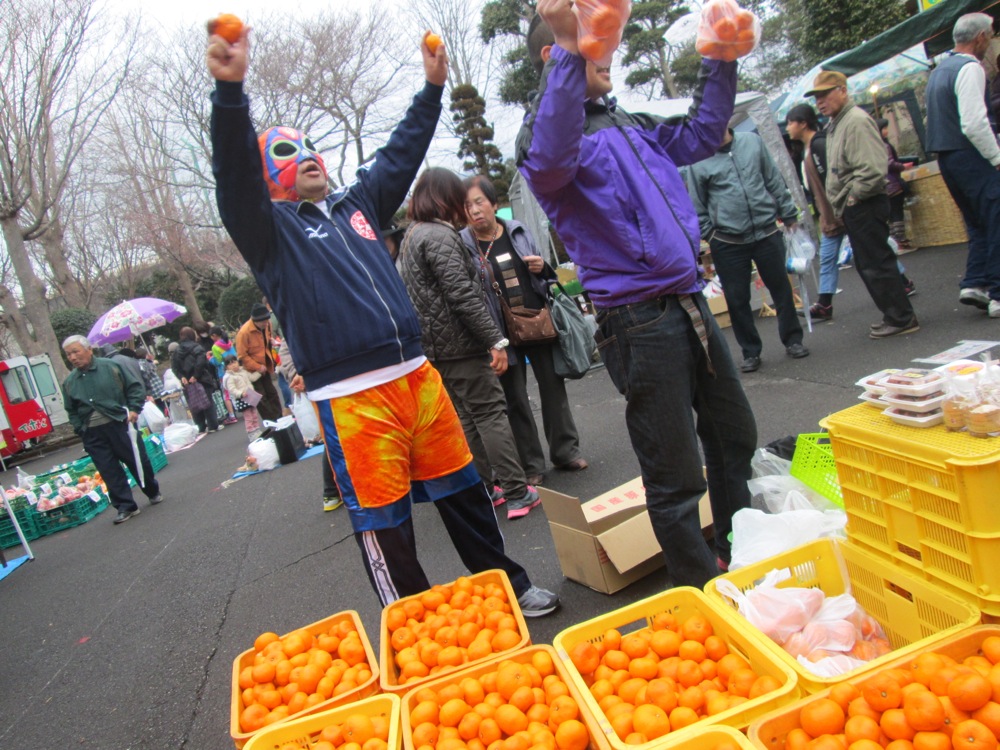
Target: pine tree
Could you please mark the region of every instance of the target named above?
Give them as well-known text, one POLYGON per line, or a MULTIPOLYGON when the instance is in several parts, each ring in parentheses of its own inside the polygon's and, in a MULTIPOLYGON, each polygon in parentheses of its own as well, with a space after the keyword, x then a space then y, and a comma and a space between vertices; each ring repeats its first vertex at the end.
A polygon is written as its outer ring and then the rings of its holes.
POLYGON ((505 202, 509 185, 501 152, 493 141, 494 130, 484 117, 486 105, 475 86, 468 84, 459 84, 452 89, 451 96, 452 102, 450 108, 453 113, 453 120, 456 124, 456 133, 461 139, 457 155, 465 159, 462 168, 488 177, 493 183, 501 202, 505 202))

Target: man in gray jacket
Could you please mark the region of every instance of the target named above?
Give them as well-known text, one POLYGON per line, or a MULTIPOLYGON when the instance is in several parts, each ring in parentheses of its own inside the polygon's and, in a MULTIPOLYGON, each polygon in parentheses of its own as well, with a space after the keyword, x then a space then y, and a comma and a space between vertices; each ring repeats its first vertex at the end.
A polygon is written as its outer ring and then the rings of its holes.
POLYGON ((759 136, 727 130, 722 144, 714 155, 688 168, 686 178, 689 192, 698 214, 701 235, 709 242, 715 267, 722 284, 736 339, 741 348, 743 359, 740 370, 746 373, 760 369, 762 342, 756 329, 750 303, 750 288, 753 263, 771 296, 777 310, 779 335, 789 357, 802 358, 810 354, 802 344, 803 332, 795 309, 792 291, 787 272, 784 238, 777 224, 778 218, 789 229, 796 224, 797 210, 786 185, 759 136))

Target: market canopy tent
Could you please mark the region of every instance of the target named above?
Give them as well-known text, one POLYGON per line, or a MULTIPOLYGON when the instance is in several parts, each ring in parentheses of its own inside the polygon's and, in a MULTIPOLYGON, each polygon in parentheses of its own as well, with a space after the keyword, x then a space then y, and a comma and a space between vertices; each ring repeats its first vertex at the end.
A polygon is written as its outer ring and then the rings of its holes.
POLYGON ((996 17, 1000 16, 1000 0, 943 0, 932 7, 919 13, 855 48, 834 57, 821 64, 824 70, 839 71, 849 77, 885 61, 920 43, 924 45, 926 56, 930 58, 952 48, 951 30, 959 17, 968 13, 987 12, 996 17))

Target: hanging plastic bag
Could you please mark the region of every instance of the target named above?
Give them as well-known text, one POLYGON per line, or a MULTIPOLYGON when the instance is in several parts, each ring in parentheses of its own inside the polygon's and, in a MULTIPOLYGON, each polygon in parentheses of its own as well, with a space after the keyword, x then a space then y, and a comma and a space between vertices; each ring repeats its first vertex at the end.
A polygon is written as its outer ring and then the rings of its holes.
POLYGON ((816 256, 816 246, 812 238, 801 224, 795 224, 794 226, 784 231, 787 258, 807 261, 811 261, 816 256))
POLYGON ((178 422, 167 426, 164 430, 164 439, 166 452, 171 452, 185 447, 195 442, 198 435, 198 431, 196 427, 189 422, 178 422))
POLYGON ((718 579, 715 583, 718 593, 735 603, 740 614, 749 622, 781 645, 790 637, 801 630, 821 608, 825 594, 820 589, 793 587, 779 588, 778 584, 791 576, 787 569, 771 569, 752 589, 742 592, 732 582, 724 578, 718 579))
POLYGON ((760 38, 761 28, 759 20, 752 12, 740 8, 734 0, 712 0, 703 6, 696 41, 696 50, 704 57, 711 59, 731 62, 750 53, 756 46, 760 38))
POLYGON ((307 397, 303 393, 299 393, 294 396, 292 408, 293 415, 305 442, 313 442, 319 439, 321 435, 320 428, 314 407, 307 397))
POLYGON ((141 411, 141 415, 145 420, 146 424, 152 433, 162 433, 167 425, 167 418, 159 408, 152 401, 146 401, 141 411))
POLYGON ((578 49, 582 57, 600 66, 609 66, 615 51, 621 43, 622 32, 629 18, 631 10, 631 0, 577 0, 573 6, 578 18, 578 49))
POLYGON ((280 462, 276 445, 274 440, 270 438, 260 438, 250 443, 248 450, 249 455, 256 460, 258 469, 262 471, 271 470, 278 466, 280 462))
POLYGON ((778 553, 824 537, 845 537, 846 513, 838 511, 796 510, 774 514, 770 514, 750 508, 737 511, 732 518, 733 531, 731 569, 735 569, 761 561, 778 553))

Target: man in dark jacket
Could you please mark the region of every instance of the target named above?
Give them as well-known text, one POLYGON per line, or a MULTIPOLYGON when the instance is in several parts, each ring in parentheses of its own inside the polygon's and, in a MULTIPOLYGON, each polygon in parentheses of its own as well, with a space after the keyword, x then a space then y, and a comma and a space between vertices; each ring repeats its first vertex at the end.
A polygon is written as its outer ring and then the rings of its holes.
POLYGON ((322 158, 307 135, 291 128, 275 127, 256 138, 242 84, 247 68, 247 31, 234 44, 212 35, 207 50, 207 67, 217 82, 213 100, 211 131, 218 206, 223 223, 281 321, 299 372, 293 387, 301 384, 318 409, 325 446, 373 587, 383 604, 430 587, 417 556, 411 511, 413 502, 434 502, 458 553, 471 572, 500 567, 507 572, 525 615, 550 614, 559 603, 556 595, 533 586, 523 568, 507 556, 488 492, 475 468, 459 420, 437 373, 422 354, 420 326, 405 287, 378 232, 398 209, 423 160, 438 121, 448 66, 443 45, 434 52, 421 44, 426 82, 384 147, 356 175, 356 181, 330 193, 322 158))
POLYGON ((787 271, 784 237, 776 223, 779 218, 788 231, 797 223, 797 210, 786 184, 758 135, 728 130, 716 155, 687 168, 687 183, 699 220, 702 237, 708 239, 712 252, 712 258, 721 281, 735 336, 743 355, 741 372, 753 372, 760 368, 762 343, 754 323, 754 315, 750 305, 750 289, 753 264, 770 293, 777 311, 779 335, 789 357, 802 358, 810 353, 802 344, 803 332, 797 316, 787 271))
POLYGON ((721 142, 734 107, 737 63, 703 60, 694 105, 686 116, 669 119, 623 112, 607 96, 611 90, 610 71, 585 61, 577 52, 577 20, 568 0, 539 0, 528 38, 529 54, 543 78, 516 143, 519 169, 560 236, 598 313, 598 347, 610 378, 627 400, 626 423, 641 468, 650 518, 673 584, 701 587, 728 562, 732 514, 751 503, 747 484, 757 440, 755 421, 727 345, 701 291, 705 285, 698 268, 699 238, 697 217, 677 168, 710 156, 721 142), (703 539, 697 507, 706 486, 700 447, 704 452, 719 562, 703 539))
POLYGON ((106 484, 110 501, 118 512, 114 520, 115 524, 123 523, 140 512, 123 469, 122 462, 138 481, 139 474, 135 458, 137 451, 142 469, 142 490, 152 504, 158 504, 163 498, 142 440, 130 438, 127 423, 135 423, 145 401, 145 387, 140 379, 111 359, 95 358, 91 345, 84 336, 69 336, 61 345, 73 369, 62 385, 64 403, 74 431, 82 438, 84 447, 106 484))
POLYGON ((184 386, 189 408, 200 433, 207 432, 211 434, 225 428, 219 424, 212 393, 219 388, 214 368, 209 362, 203 348, 197 343, 195 330, 190 327, 183 327, 179 333, 179 347, 171 354, 171 368, 184 386), (199 383, 204 389, 208 402, 208 407, 193 402, 186 386, 199 383))

